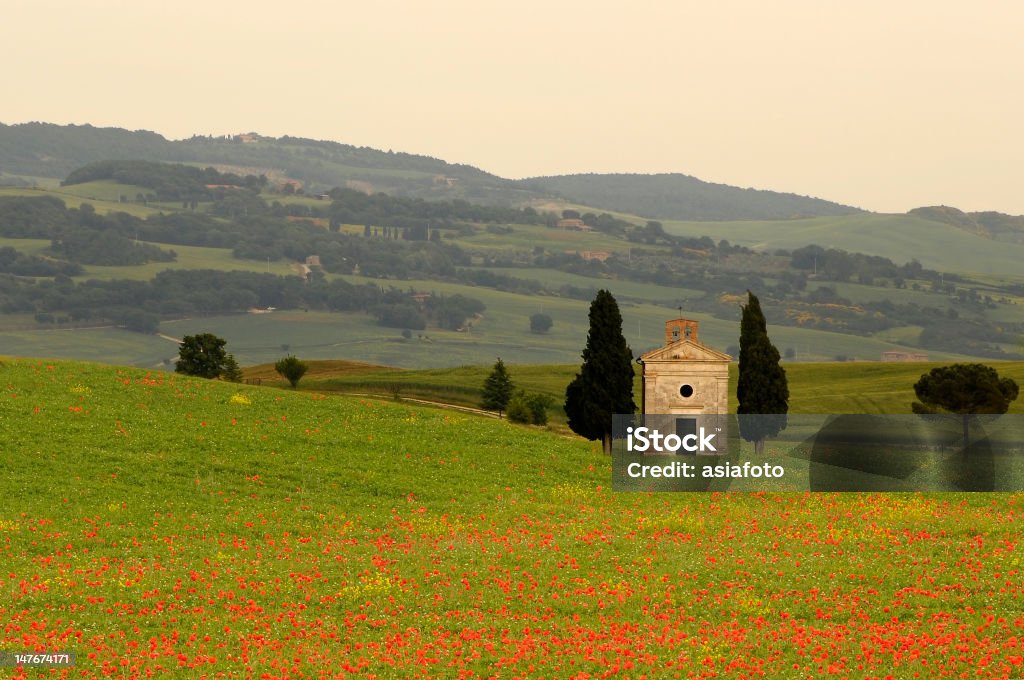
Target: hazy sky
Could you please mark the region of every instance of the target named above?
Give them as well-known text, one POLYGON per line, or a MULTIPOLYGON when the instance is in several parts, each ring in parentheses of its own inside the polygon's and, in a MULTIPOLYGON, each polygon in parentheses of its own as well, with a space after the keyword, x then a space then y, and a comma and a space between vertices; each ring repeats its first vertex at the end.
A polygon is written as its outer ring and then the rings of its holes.
POLYGON ((677 0, 614 2, 603 0, 402 0, 276 2, 223 0, 0 0, 0 123, 43 121, 154 130, 171 138, 252 131, 275 136, 287 134, 424 154, 474 165, 507 178, 580 172, 682 172, 710 181, 814 195, 880 212, 941 203, 967 209, 1024 213, 1024 4, 1014 1, 877 0, 677 0))

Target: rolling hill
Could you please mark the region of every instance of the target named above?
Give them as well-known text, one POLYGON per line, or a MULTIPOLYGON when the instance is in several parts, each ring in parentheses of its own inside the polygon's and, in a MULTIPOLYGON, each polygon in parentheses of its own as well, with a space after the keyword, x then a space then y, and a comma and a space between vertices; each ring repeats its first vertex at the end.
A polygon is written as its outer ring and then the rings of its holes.
POLYGON ((521 205, 554 198, 585 203, 596 208, 647 216, 652 205, 672 206, 656 212, 687 219, 773 219, 812 215, 845 214, 856 210, 818 199, 709 184, 683 175, 651 176, 629 175, 584 175, 516 181, 504 179, 471 166, 417 155, 293 137, 272 138, 251 134, 223 137, 197 137, 174 141, 152 132, 41 123, 0 125, 0 180, 7 183, 33 184, 40 178, 62 179, 86 164, 107 160, 142 160, 207 165, 244 174, 265 174, 277 181, 292 179, 303 183, 311 194, 345 186, 371 191, 382 191, 398 195, 445 199, 463 199, 478 203, 521 205), (654 196, 661 197, 661 202, 651 203, 654 196), (682 205, 692 206, 689 210, 678 209, 682 205))
POLYGON ((677 308, 702 321, 706 339, 723 350, 736 343, 736 303, 748 288, 763 294, 774 324, 773 339, 789 358, 804 360, 877 358, 882 351, 928 349, 933 359, 973 356, 1008 358, 1018 355, 1023 287, 1018 267, 1024 244, 1012 242, 1019 219, 987 213, 966 214, 947 208, 920 209, 907 215, 878 215, 806 198, 709 184, 681 175, 593 175, 510 182, 478 170, 433 159, 289 137, 273 139, 252 135, 170 141, 152 133, 33 124, 0 127, 0 158, 5 172, 48 173, 102 153, 184 159, 184 165, 153 161, 95 161, 73 170, 60 185, 0 188, 4 281, 2 339, 12 351, 94 359, 96 338, 104 337, 110 362, 163 366, 174 349, 167 340, 206 330, 224 335, 244 364, 273 360, 287 348, 308 358, 339 358, 419 368, 485 363, 497 355, 518 363, 572 362, 585 336, 584 308, 599 288, 608 288, 622 301, 626 335, 638 351, 656 345, 662 321, 677 308), (267 172, 282 181, 301 169, 350 186, 354 172, 426 200, 339 188, 325 195, 299 195, 292 185, 254 174, 267 172), (427 330, 423 309, 409 311, 409 297, 423 299, 473 299, 476 317, 445 325, 432 316, 427 331, 403 338, 401 325, 427 330), (583 200, 669 212, 695 205, 708 220, 666 220, 662 226, 633 213, 600 214, 583 200), (524 209, 462 201, 475 190, 514 191, 499 200, 533 205, 524 209), (223 291, 198 296, 171 273, 194 270, 188 282, 218 280, 223 291), (529 315, 553 312, 556 325, 550 334, 529 333, 529 315), (559 228, 561 205, 579 211, 584 229, 559 228), (321 264, 316 278, 299 289, 307 256, 321 264), (70 272, 77 291, 49 280, 56 267, 70 272), (382 296, 364 295, 359 307, 345 307, 344 299, 372 287, 382 296), (278 308, 278 314, 255 317, 240 313, 261 306, 278 308), (398 305, 407 316, 385 322, 386 305, 398 305), (199 158, 232 161, 209 170, 199 158), (719 219, 761 214, 790 219, 719 219), (246 273, 279 275, 261 283, 246 273), (120 338, 121 327, 141 332, 120 338), (211 271, 235 273, 213 278, 211 271))

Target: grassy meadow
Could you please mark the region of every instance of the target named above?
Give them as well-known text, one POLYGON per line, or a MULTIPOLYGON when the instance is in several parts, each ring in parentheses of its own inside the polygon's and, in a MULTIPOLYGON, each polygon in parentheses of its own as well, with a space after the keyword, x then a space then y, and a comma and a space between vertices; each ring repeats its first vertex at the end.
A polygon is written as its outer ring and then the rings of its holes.
MULTIPOLYGON (((431 329, 404 340, 400 330, 380 326, 370 314, 282 311, 267 314, 242 314, 163 321, 159 332, 170 339, 208 331, 224 338, 242 365, 267 364, 290 352, 304 359, 340 359, 407 368, 446 368, 492 364, 498 356, 511 364, 578 364, 588 329, 588 301, 554 297, 527 296, 456 284, 427 281, 392 281, 387 283, 422 291, 473 296, 483 301, 488 308, 466 333, 431 329), (529 315, 540 312, 550 314, 556 323, 548 333, 536 334, 529 331, 529 315)), ((168 339, 115 328, 40 327, 29 314, 0 317, 0 352, 11 355, 85 359, 120 365, 160 367, 163 361, 177 356, 177 345, 168 339)), ((883 351, 907 349, 914 333, 889 332, 879 339, 785 326, 773 326, 768 330, 780 352, 792 347, 798 361, 828 361, 838 355, 875 360, 883 351)), ((674 313, 665 306, 631 300, 627 291, 619 305, 624 318, 623 331, 631 347, 640 353, 661 345, 664 339, 664 321, 674 313)), ((700 314, 690 315, 701 322, 701 339, 720 350, 738 343, 738 309, 735 323, 700 314)), ((966 357, 940 352, 929 352, 935 360, 960 360, 966 357)), ((120 267, 89 267, 100 276, 120 267)), ((237 260, 240 266, 258 269, 266 264, 237 260)), ((349 276, 348 280, 358 284, 374 280, 349 276)), ((218 249, 182 248, 204 254, 218 249)), ((618 296, 617 281, 605 283, 618 296)))
MULTIPOLYGON (((77 653, 76 666, 44 677, 532 678, 973 677, 1015 677, 1024 669, 1020 534, 1022 494, 650 494, 610 492, 610 461, 590 442, 534 428, 416 405, 207 381, 178 375, 74 362, 6 359, 1 363, 0 425, 5 437, 0 453, 0 647, 77 653)), ((14 677, 36 677, 36 669, 14 670, 14 677)))

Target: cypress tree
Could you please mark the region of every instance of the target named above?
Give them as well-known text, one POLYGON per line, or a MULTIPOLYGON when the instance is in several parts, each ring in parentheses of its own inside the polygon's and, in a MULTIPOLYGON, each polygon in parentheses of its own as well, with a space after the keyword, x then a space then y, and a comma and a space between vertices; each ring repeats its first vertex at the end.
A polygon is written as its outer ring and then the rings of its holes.
POLYGON ((583 362, 580 371, 566 389, 565 411, 568 417, 568 425, 577 434, 591 440, 602 440, 605 453, 611 453, 612 419, 613 414, 633 414, 636 410, 633 394, 634 371, 632 353, 622 333, 622 318, 615 299, 608 290, 600 290, 591 305, 589 313, 590 326, 586 345, 582 353, 583 362))
POLYGON ((483 387, 482 408, 488 410, 497 410, 500 418, 502 412, 506 410, 513 393, 514 386, 503 362, 499 356, 492 370, 485 380, 483 387))
POLYGON ((763 453, 765 439, 776 435, 786 427, 787 421, 789 390, 785 370, 780 364, 780 354, 768 337, 765 319, 757 297, 748 290, 748 303, 742 307, 737 395, 740 433, 744 440, 754 442, 756 454, 763 453), (755 415, 745 419, 743 415, 755 415))

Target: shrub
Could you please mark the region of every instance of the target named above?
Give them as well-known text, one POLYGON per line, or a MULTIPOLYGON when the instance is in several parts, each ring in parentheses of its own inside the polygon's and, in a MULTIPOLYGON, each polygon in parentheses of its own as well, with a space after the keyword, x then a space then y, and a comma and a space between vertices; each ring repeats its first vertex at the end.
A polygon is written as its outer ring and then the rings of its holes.
POLYGON ((548 421, 548 409, 555 404, 555 400, 549 395, 536 393, 526 396, 526 403, 530 410, 532 424, 537 425, 546 425, 548 421))
POLYGON ((295 389, 299 381, 308 369, 307 365, 294 356, 289 355, 276 362, 275 367, 276 372, 288 380, 292 388, 295 389))
POLYGON ((224 362, 222 371, 220 378, 223 380, 237 383, 242 381, 244 377, 238 363, 232 353, 228 353, 224 362))
POLYGON ((532 422, 532 412, 526 397, 523 393, 518 393, 509 400, 506 412, 509 420, 513 422, 527 424, 532 422))
POLYGON ((538 425, 546 425, 548 421, 548 409, 555 403, 550 395, 536 393, 530 394, 521 391, 512 397, 507 406, 507 413, 509 420, 519 423, 538 425))

